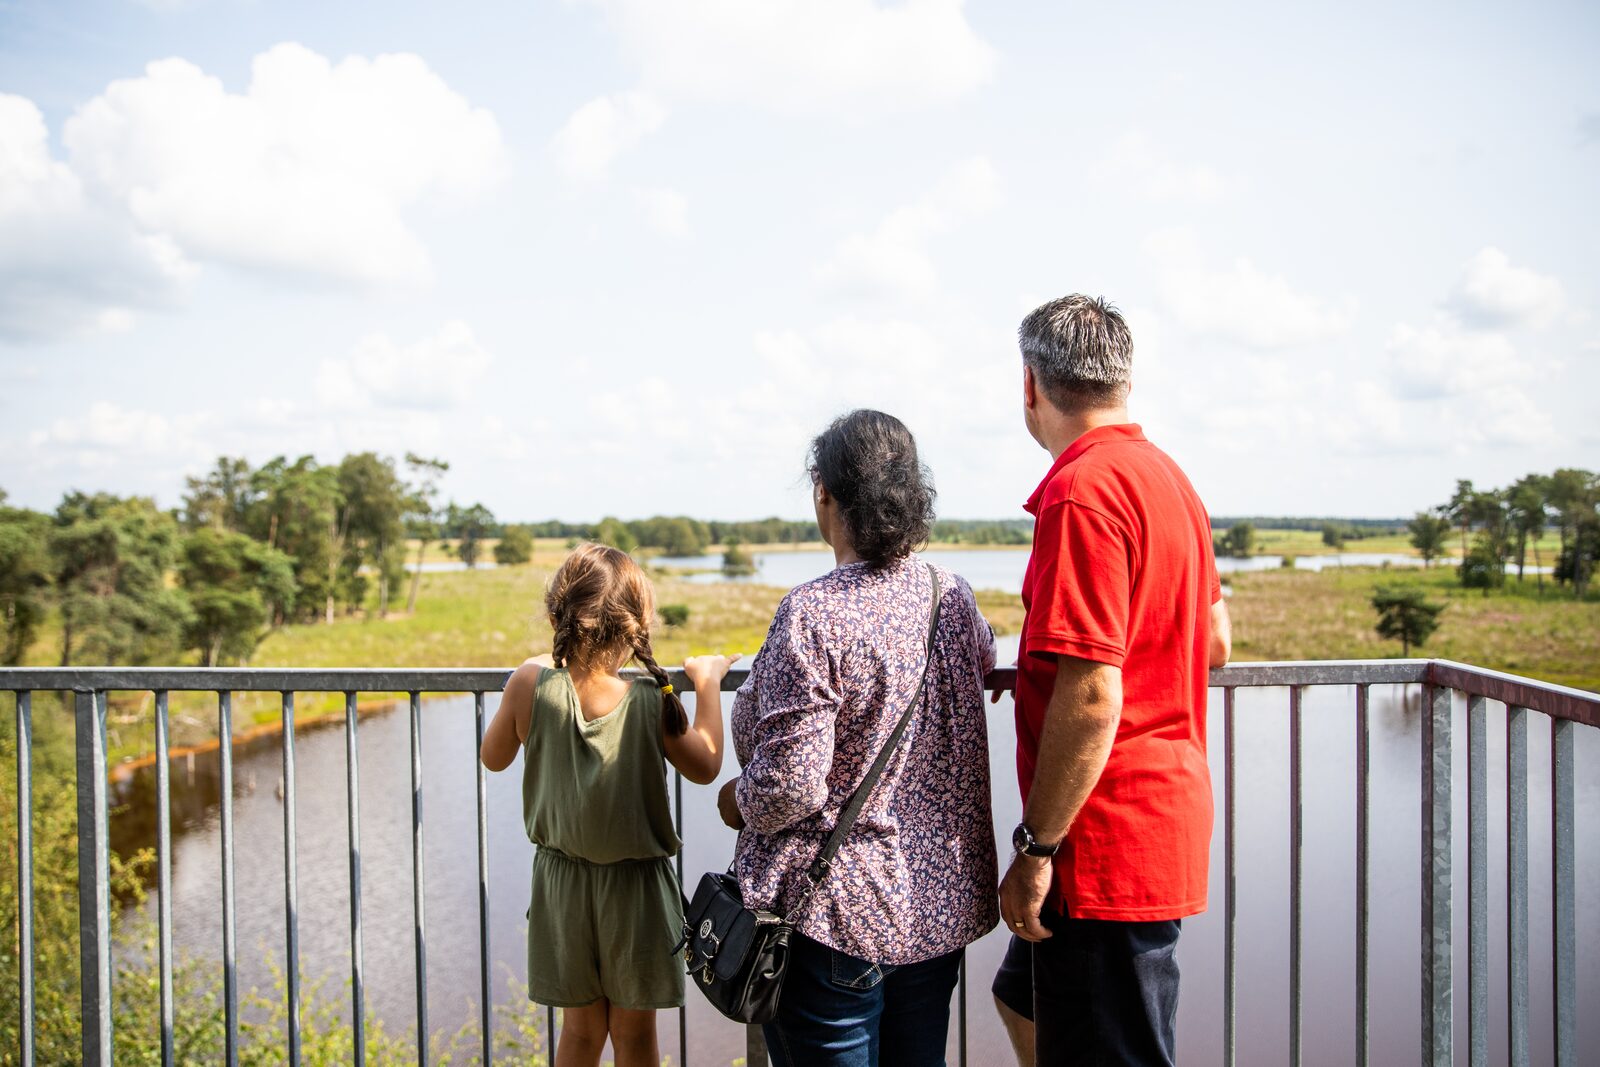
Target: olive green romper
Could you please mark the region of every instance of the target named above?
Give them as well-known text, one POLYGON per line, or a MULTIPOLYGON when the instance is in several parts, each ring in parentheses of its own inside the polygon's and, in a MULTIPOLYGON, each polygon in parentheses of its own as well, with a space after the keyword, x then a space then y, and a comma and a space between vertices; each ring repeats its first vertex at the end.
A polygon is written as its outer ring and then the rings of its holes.
POLYGON ((528 921, 528 987, 530 1001, 562 1007, 585 1006, 602 997, 625 1009, 673 1008, 684 1003, 684 970, 672 950, 682 931, 682 899, 671 859, 680 847, 669 806, 661 721, 663 697, 651 681, 635 681, 614 710, 592 721, 585 720, 570 675, 565 669, 545 669, 539 674, 524 754, 523 807, 528 837, 538 846, 533 863, 528 921))

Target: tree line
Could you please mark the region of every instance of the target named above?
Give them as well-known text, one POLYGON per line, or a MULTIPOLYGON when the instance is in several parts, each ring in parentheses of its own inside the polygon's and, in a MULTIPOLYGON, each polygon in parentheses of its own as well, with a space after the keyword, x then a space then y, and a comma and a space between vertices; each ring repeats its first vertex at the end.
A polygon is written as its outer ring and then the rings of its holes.
POLYGON ((1518 581, 1522 582, 1530 555, 1541 591, 1544 566, 1538 541, 1552 528, 1559 534, 1559 547, 1551 571, 1556 584, 1569 586, 1575 597, 1584 597, 1600 556, 1600 475, 1583 469, 1561 468, 1548 475, 1532 473, 1504 488, 1479 490, 1471 480, 1459 479, 1449 500, 1429 510, 1419 512, 1408 522, 1412 543, 1427 564, 1445 553, 1449 542, 1459 533, 1461 556, 1460 578, 1465 587, 1488 590, 1504 584, 1507 565, 1515 562, 1518 581))
MULTIPOLYGON (((386 613, 404 578, 408 536, 425 545, 448 529, 488 532, 494 519, 482 505, 437 505, 437 480, 449 467, 444 461, 407 454, 404 474, 391 459, 368 452, 348 455, 336 464, 321 464, 313 456, 275 458, 256 468, 239 458, 221 457, 205 475, 188 478, 180 507, 163 512, 151 498, 70 491, 51 514, 6 506, 0 497, 0 661, 19 663, 52 608, 60 618, 60 663, 143 664, 193 649, 204 666, 246 659, 269 630, 288 622, 328 621, 366 606, 375 592, 378 613, 386 613)), ((414 607, 417 586, 413 579, 407 607, 414 607)))

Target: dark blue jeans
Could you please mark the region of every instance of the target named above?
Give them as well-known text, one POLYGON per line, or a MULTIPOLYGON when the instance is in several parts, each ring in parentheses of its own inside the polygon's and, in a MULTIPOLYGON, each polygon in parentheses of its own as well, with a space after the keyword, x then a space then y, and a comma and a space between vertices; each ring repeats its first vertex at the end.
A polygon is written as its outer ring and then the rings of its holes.
POLYGON ((775 1067, 874 1067, 881 1063, 904 1067, 943 1067, 952 993, 957 981, 962 954, 960 950, 913 965, 889 966, 861 960, 794 933, 790 942, 791 955, 776 1020, 762 1027, 775 1067))
POLYGON ((1176 1022, 1180 974, 1174 953, 1180 932, 1180 921, 1126 922, 1065 918, 1045 910, 1040 919, 1054 936, 1032 945, 1032 971, 1038 1067, 1171 1067, 1176 1058, 1176 1022))

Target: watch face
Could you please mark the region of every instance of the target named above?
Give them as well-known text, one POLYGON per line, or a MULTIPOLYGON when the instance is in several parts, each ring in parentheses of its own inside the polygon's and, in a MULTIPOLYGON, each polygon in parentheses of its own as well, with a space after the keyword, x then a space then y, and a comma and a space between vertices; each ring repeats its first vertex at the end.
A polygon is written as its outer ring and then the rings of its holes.
POLYGON ((1013 833, 1012 842, 1014 850, 1018 852, 1024 852, 1032 841, 1032 836, 1024 824, 1018 824, 1013 833))

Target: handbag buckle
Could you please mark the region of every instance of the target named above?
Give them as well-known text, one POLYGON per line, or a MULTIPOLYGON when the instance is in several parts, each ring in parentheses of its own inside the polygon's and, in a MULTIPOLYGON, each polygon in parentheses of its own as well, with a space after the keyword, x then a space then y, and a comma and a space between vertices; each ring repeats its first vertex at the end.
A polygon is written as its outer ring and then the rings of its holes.
POLYGON ((704 939, 712 936, 712 932, 714 928, 711 919, 707 918, 700 924, 699 931, 699 936, 704 939))

